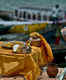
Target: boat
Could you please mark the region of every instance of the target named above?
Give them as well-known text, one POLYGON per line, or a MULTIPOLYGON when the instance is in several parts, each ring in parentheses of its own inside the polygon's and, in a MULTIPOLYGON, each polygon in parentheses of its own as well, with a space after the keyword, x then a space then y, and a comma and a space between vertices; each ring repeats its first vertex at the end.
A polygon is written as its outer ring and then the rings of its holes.
MULTIPOLYGON (((39 21, 35 21, 27 22, 23 21, 25 22, 15 21, 1 21, 0 23, 0 27, 3 29, 0 29, 2 31, 0 32, 5 31, 6 31, 10 33, 29 33, 37 31, 39 31, 45 28, 49 22, 45 21, 46 22, 39 21), (2 27, 2 25, 3 25, 3 26, 2 27)), ((50 21, 50 23, 51 23, 51 22, 50 21)))
POLYGON ((15 8, 13 14, 9 16, 12 18, 18 20, 23 20, 28 21, 26 20, 33 21, 35 20, 36 21, 44 21, 45 20, 46 21, 48 17, 48 13, 49 15, 51 13, 51 9, 47 8, 43 8, 31 7, 27 7, 29 6, 25 7, 15 8))
POLYGON ((11 27, 9 26, 4 26, 3 24, 1 25, 0 26, 0 33, 7 33, 8 31, 11 27))
POLYGON ((66 45, 64 44, 62 44, 56 45, 53 44, 51 45, 53 53, 55 59, 54 63, 58 64, 59 67, 66 67, 66 62, 65 64, 66 60, 66 45))
MULTIPOLYGON (((53 9, 55 6, 50 7, 52 6, 46 7, 34 7, 30 6, 32 7, 26 6, 21 6, 23 7, 14 8, 14 10, 12 14, 9 14, 9 17, 13 18, 14 20, 25 21, 45 21, 49 20, 50 21, 53 15, 53 9)), ((60 9, 58 17, 60 19, 64 19, 65 11, 64 9, 60 9), (63 16, 62 17, 62 15, 63 15, 63 16)))
MULTIPOLYGON (((37 7, 30 6, 32 7, 28 6, 24 5, 26 6, 24 6, 13 8, 13 11, 0 11, 0 17, 4 20, 9 20, 14 21, 12 20, 19 21, 47 21, 47 20, 51 21, 53 16, 54 13, 55 15, 54 11, 55 12, 53 8, 55 8, 55 6, 54 6, 40 7, 42 6, 39 7, 35 6, 37 7)), ((66 15, 65 11, 66 11, 63 7, 61 10, 61 7, 59 7, 58 16, 57 15, 58 19, 64 19, 66 15)))
MULTIPOLYGON (((44 31, 44 29, 46 29, 47 26, 50 26, 47 28, 47 33, 52 28, 52 31, 54 27, 51 27, 53 25, 53 26, 55 25, 55 26, 57 26, 56 24, 61 24, 62 27, 62 24, 66 24, 66 20, 60 20, 60 21, 54 23, 53 21, 23 21, 21 22, 21 21, 0 21, 0 32, 9 32, 9 33, 31 33, 31 32, 34 32, 37 31, 40 32, 42 30, 44 31), (48 25, 51 25, 51 26, 48 25), (49 29, 48 28, 49 28, 49 29)), ((57 27, 56 28, 57 28, 57 27)))

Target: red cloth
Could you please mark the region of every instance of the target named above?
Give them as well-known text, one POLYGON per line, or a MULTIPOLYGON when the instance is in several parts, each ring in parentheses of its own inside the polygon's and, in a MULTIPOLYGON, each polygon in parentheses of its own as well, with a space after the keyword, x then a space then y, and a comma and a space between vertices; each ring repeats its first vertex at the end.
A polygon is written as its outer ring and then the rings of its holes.
POLYGON ((59 35, 56 39, 55 44, 58 45, 60 41, 60 37, 59 35))

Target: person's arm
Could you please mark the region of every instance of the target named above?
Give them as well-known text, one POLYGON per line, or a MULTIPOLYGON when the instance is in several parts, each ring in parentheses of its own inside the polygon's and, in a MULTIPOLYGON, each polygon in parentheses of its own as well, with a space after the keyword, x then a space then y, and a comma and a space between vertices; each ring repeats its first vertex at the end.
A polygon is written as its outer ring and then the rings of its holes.
POLYGON ((51 47, 50 46, 47 42, 46 44, 47 51, 48 57, 48 61, 51 62, 55 59, 54 58, 51 47))
POLYGON ((41 41, 44 48, 43 48, 48 59, 48 62, 52 62, 54 59, 51 47, 50 46, 43 36, 41 35, 40 37, 42 41, 41 41))

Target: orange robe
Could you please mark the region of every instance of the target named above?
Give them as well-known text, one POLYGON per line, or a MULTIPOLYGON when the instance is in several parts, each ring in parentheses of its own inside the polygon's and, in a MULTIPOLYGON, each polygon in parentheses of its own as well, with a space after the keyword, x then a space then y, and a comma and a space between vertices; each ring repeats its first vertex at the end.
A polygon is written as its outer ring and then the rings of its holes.
MULTIPOLYGON (((40 54, 41 58, 40 60, 39 58, 39 62, 40 66, 44 66, 49 63, 53 61, 54 57, 53 56, 52 50, 50 46, 42 35, 41 35, 38 33, 34 32, 30 34, 31 36, 31 37, 35 35, 36 36, 40 38, 40 40, 41 40, 39 45, 41 46, 39 47, 41 51, 41 56, 40 54)), ((31 46, 36 46, 32 44, 31 46)), ((37 45, 36 47, 38 47, 37 45)), ((38 54, 37 52, 36 54, 38 54)), ((28 41, 27 40, 27 42, 28 42, 28 41)))
POLYGON ((45 64, 47 64, 53 61, 54 57, 53 56, 52 50, 50 46, 42 35, 40 35, 41 42, 41 46, 40 46, 43 58, 45 64))

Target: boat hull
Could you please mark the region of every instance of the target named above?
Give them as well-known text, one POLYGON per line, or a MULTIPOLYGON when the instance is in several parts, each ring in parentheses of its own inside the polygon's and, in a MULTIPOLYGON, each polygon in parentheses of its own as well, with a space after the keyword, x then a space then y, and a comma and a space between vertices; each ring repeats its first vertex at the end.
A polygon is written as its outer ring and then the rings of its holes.
POLYGON ((8 26, 0 25, 0 33, 7 33, 8 31, 11 27, 12 26, 8 26))
POLYGON ((29 24, 17 25, 12 26, 9 30, 10 33, 29 33, 42 30, 43 29, 47 26, 48 23, 41 23, 39 24, 29 24))

